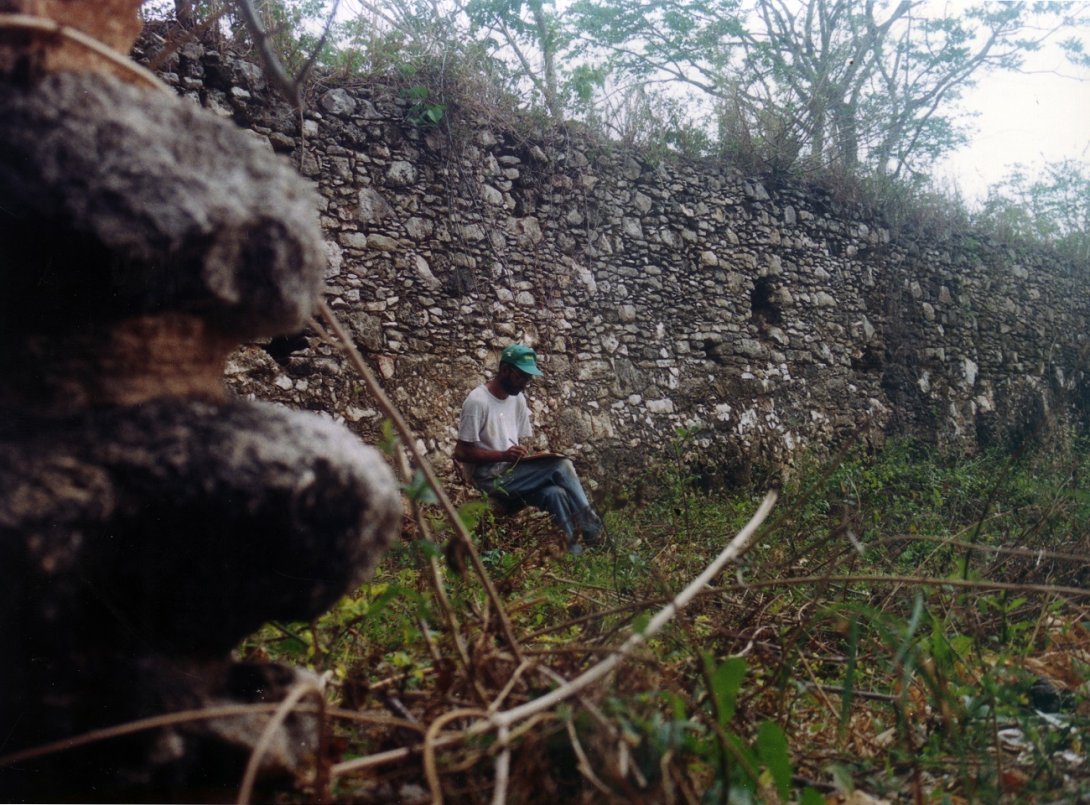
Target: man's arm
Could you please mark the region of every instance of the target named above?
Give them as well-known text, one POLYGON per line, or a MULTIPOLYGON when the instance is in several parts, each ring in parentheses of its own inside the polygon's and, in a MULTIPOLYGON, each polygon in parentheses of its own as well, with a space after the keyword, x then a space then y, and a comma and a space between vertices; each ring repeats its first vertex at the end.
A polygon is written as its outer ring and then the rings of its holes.
POLYGON ((516 443, 503 451, 480 447, 471 442, 458 440, 454 452, 454 459, 463 463, 476 464, 481 464, 505 462, 514 462, 529 454, 528 448, 516 443))

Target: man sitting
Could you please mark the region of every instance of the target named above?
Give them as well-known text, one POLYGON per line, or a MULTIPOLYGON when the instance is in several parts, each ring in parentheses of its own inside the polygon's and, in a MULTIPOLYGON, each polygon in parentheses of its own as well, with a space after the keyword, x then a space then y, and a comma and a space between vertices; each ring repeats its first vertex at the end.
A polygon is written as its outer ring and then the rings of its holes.
POLYGON ((496 374, 490 380, 471 391, 463 404, 454 459, 472 466, 473 483, 488 495, 508 505, 519 507, 530 505, 547 511, 565 535, 571 554, 578 555, 584 550, 578 542, 577 529, 582 532, 583 542, 588 546, 595 544, 602 529, 602 521, 591 507, 572 463, 568 458, 553 454, 534 455, 520 442, 533 434, 527 403, 522 393, 535 376, 541 375, 534 350, 522 344, 512 344, 502 351, 496 374))

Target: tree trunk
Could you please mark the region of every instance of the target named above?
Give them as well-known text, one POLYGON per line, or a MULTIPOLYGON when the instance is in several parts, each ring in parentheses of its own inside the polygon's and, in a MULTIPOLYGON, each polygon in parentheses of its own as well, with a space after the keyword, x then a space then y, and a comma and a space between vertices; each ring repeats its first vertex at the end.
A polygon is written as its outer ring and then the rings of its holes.
POLYGON ((529 7, 533 16, 543 60, 544 88, 545 103, 551 117, 558 122, 563 119, 563 112, 559 99, 558 87, 555 63, 556 51, 556 46, 552 30, 541 2, 532 2, 529 7))
POLYGON ((854 108, 846 102, 840 101, 835 104, 833 112, 840 161, 846 168, 853 169, 857 167, 859 162, 858 124, 854 108))
POLYGON ((194 20, 194 0, 174 0, 176 19, 183 27, 192 27, 194 20))

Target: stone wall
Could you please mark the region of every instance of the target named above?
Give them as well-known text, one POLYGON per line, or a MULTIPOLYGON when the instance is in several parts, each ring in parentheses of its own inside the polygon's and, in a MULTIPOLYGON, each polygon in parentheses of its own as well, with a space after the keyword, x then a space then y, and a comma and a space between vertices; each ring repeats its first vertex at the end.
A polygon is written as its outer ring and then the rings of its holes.
MULTIPOLYGON (((978 236, 898 233, 813 189, 773 186, 723 165, 648 160, 571 131, 547 131, 532 137, 448 112, 450 130, 411 123, 411 104, 392 87, 314 84, 303 120, 272 98, 256 66, 192 43, 166 64, 165 79, 186 96, 245 126, 317 184, 328 253, 328 298, 439 466, 448 465, 461 400, 490 371, 502 346, 517 338, 539 349, 546 374, 529 392, 541 442, 573 453, 601 480, 629 479, 645 463, 666 457, 677 428, 697 430, 690 454, 711 473, 729 481, 752 465, 781 466, 804 448, 824 449, 846 438, 912 434, 959 452, 1027 436, 1042 419, 1085 422, 1087 266, 1067 265, 1046 251, 1019 251, 978 236)), ((238 351, 229 364, 229 381, 240 393, 331 413, 367 437, 376 433, 382 418, 336 351, 310 332, 238 351)), ((144 57, 159 47, 153 37, 144 41, 144 57)))

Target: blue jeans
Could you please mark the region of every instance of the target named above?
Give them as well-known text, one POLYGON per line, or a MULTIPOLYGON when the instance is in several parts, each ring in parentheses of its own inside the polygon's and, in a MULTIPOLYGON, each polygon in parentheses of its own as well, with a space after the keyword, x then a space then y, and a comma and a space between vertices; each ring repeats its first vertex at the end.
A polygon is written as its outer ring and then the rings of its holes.
POLYGON ((576 528, 580 529, 587 544, 594 544, 602 528, 602 521, 591 507, 571 460, 564 458, 550 458, 517 462, 494 479, 478 484, 482 491, 506 503, 513 503, 520 506, 530 505, 548 511, 556 524, 565 534, 569 547, 576 544, 576 528))

